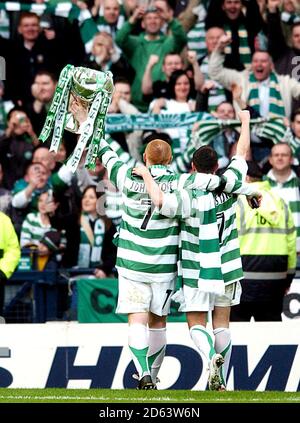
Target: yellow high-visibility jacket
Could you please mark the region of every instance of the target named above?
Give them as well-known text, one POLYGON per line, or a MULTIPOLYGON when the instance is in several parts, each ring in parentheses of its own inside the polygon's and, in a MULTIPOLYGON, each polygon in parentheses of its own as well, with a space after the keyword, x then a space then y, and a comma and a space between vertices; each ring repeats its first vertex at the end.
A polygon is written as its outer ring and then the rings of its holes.
POLYGON ((5 275, 8 279, 10 277, 16 268, 19 262, 20 256, 20 248, 18 238, 11 220, 8 216, 1 212, 0 213, 0 269, 5 275))
POLYGON ((268 181, 254 183, 258 191, 262 193, 263 197, 261 206, 257 209, 251 209, 244 196, 239 198, 237 210, 237 226, 239 234, 240 248, 243 263, 244 279, 269 280, 288 280, 288 274, 293 275, 295 272, 297 255, 296 254, 296 231, 292 214, 288 206, 277 194, 272 191, 268 181))

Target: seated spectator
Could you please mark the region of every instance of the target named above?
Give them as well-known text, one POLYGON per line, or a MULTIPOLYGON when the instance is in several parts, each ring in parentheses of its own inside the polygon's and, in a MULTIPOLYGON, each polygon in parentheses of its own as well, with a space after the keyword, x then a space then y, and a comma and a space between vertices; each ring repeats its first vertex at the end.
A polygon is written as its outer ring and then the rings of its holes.
POLYGON ((21 108, 14 108, 7 114, 8 124, 4 134, 0 138, 0 163, 2 164, 3 176, 3 186, 8 189, 12 189, 16 180, 23 177, 26 168, 31 161, 34 147, 38 145, 39 141, 32 127, 32 125, 26 113, 21 108))
POLYGON ((224 58, 222 54, 224 47, 230 43, 230 38, 225 35, 220 38, 216 47, 210 56, 209 65, 209 73, 210 77, 218 82, 226 88, 231 89, 232 84, 236 84, 242 87, 242 100, 249 106, 250 106, 263 117, 291 117, 291 106, 293 98, 299 98, 300 94, 300 84, 297 80, 286 75, 278 75, 274 70, 274 66, 271 58, 268 52, 264 51, 256 51, 253 55, 250 70, 245 70, 240 72, 223 66, 224 58))
MULTIPOLYGON (((171 76, 169 84, 169 93, 170 99, 162 98, 155 100, 150 104, 149 111, 153 113, 183 113, 195 111, 195 100, 191 99, 190 96, 192 89, 190 81, 185 71, 179 70, 174 72, 171 76)), ((184 151, 188 142, 188 134, 186 128, 171 128, 164 131, 169 134, 173 141, 173 153, 175 156, 184 151)))

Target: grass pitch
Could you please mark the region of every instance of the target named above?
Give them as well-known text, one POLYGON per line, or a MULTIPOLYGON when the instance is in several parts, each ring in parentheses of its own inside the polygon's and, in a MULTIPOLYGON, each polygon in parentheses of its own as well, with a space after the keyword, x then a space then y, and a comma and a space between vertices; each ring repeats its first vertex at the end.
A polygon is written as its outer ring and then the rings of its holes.
POLYGON ((131 389, 125 390, 100 389, 18 389, 0 388, 0 403, 159 403, 237 403, 300 403, 300 392, 285 392, 269 391, 265 392, 249 391, 231 391, 223 392, 201 391, 176 390, 146 391, 139 391, 131 389))

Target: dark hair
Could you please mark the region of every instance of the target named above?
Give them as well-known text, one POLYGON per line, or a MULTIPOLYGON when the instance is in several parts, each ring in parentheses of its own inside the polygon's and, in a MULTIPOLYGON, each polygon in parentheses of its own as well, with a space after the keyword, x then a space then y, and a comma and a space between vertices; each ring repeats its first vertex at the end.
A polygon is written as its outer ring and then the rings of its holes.
POLYGON ((86 193, 89 189, 93 189, 95 193, 97 198, 99 197, 98 193, 97 192, 96 185, 91 185, 93 184, 86 186, 82 193, 82 199, 86 193))
MULTIPOLYGON (((298 108, 294 110, 291 115, 291 122, 293 122, 295 120, 296 116, 300 115, 300 108, 298 108)), ((300 22, 299 23, 300 25, 300 22)))
POLYGON ((232 102, 228 101, 229 100, 225 100, 223 101, 217 105, 216 110, 217 111, 221 105, 228 104, 234 109, 232 102))
POLYGON ((262 169, 260 167, 255 161, 247 161, 248 169, 246 174, 254 180, 258 180, 257 181, 262 179, 263 175, 262 169))
POLYGON ((35 74, 34 79, 38 76, 43 75, 49 76, 52 81, 56 83, 57 82, 57 78, 54 74, 50 72, 45 69, 46 70, 40 70, 35 74))
POLYGON ((8 113, 7 116, 7 120, 9 120, 10 119, 13 112, 17 112, 16 111, 25 113, 28 118, 28 116, 26 112, 22 106, 17 106, 13 107, 8 113))
POLYGON ((218 163, 218 157, 216 152, 210 145, 206 145, 199 148, 199 149, 194 152, 192 161, 197 171, 197 172, 208 173, 212 173, 216 170, 218 163))
POLYGON ((128 79, 122 76, 117 76, 114 80, 114 84, 119 83, 128 84, 130 87, 131 85, 128 79))
POLYGON ((188 78, 190 85, 190 90, 187 97, 189 98, 193 89, 193 81, 191 81, 186 72, 186 71, 179 69, 181 70, 176 70, 171 74, 168 86, 168 92, 169 98, 173 99, 177 98, 175 96, 175 86, 179 78, 184 75, 188 78))
POLYGON ((176 55, 180 57, 182 61, 182 58, 179 53, 178 53, 174 51, 170 52, 166 53, 166 54, 163 59, 163 65, 165 62, 166 57, 172 55, 176 55))

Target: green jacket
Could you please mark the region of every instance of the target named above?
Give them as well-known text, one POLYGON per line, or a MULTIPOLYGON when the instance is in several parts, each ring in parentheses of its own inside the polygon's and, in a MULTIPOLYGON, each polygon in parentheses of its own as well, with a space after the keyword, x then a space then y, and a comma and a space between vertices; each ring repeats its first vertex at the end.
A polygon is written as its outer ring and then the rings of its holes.
POLYGON ((169 28, 173 34, 169 35, 160 35, 158 39, 154 40, 146 40, 144 32, 136 36, 131 34, 131 32, 134 27, 131 23, 126 22, 121 29, 117 32, 115 41, 122 50, 136 73, 132 86, 132 103, 143 112, 146 112, 148 108, 148 104, 144 101, 141 89, 144 72, 149 59, 150 55, 155 54, 159 56, 161 60, 152 68, 152 78, 153 82, 164 79, 164 74, 162 70, 162 62, 167 53, 173 52, 180 53, 187 42, 187 37, 180 23, 175 19, 169 23, 169 28))
POLYGON ((8 279, 10 277, 16 268, 19 262, 20 256, 20 248, 18 239, 13 225, 10 218, 6 215, 0 211, 0 269, 5 275, 8 279))

